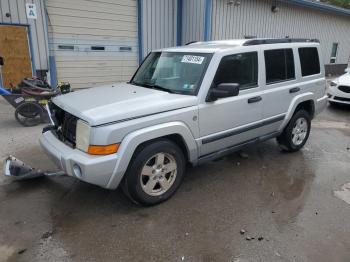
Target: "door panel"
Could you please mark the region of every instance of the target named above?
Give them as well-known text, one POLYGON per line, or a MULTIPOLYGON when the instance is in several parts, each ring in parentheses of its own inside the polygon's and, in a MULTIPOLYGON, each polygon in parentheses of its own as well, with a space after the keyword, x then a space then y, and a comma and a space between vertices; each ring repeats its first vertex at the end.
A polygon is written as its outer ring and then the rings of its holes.
POLYGON ((264 93, 263 97, 264 101, 264 118, 268 118, 273 117, 277 115, 283 114, 287 112, 293 98, 299 94, 300 94, 300 91, 292 93, 289 91, 295 88, 302 88, 300 82, 294 81, 290 81, 292 82, 287 82, 276 85, 271 85, 267 86, 268 90, 264 93))
POLYGON ((4 65, 2 68, 2 75, 3 83, 5 87, 9 87, 12 83, 15 87, 24 77, 28 77, 32 76, 32 71, 31 62, 28 43, 28 38, 27 27, 23 26, 4 25, 0 25, 0 54, 4 59, 4 65))
POLYGON ((262 101, 254 103, 248 103, 248 99, 255 97, 260 95, 260 91, 258 87, 255 91, 239 95, 239 96, 230 98, 220 99, 212 103, 209 103, 199 106, 199 119, 201 142, 202 142, 200 155, 205 155, 246 141, 259 136, 262 127, 253 128, 254 124, 257 124, 262 118, 262 101))
POLYGON ((200 153, 202 156, 246 141, 259 136, 261 127, 259 123, 262 119, 262 99, 258 81, 259 76, 258 71, 259 65, 257 52, 249 52, 244 53, 228 55, 222 58, 212 84, 212 89, 222 83, 236 83, 240 85, 240 92, 238 96, 219 99, 213 102, 208 102, 199 106, 200 148, 200 153))
POLYGON ((263 111, 263 116, 264 120, 269 119, 275 119, 280 120, 264 126, 264 132, 271 133, 278 130, 283 120, 277 117, 283 116, 288 110, 294 97, 300 94, 301 88, 300 83, 297 79, 299 69, 294 61, 298 61, 295 52, 292 48, 287 48, 285 49, 273 49, 264 51, 265 63, 265 72, 266 80, 265 91, 263 97, 264 102, 263 111))

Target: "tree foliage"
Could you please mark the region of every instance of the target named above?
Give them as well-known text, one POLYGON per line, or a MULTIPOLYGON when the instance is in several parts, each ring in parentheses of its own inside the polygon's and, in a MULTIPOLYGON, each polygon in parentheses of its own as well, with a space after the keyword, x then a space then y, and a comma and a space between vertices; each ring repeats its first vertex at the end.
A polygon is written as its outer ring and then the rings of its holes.
POLYGON ((338 6, 344 8, 350 9, 350 0, 321 0, 321 2, 322 2, 333 5, 338 6))

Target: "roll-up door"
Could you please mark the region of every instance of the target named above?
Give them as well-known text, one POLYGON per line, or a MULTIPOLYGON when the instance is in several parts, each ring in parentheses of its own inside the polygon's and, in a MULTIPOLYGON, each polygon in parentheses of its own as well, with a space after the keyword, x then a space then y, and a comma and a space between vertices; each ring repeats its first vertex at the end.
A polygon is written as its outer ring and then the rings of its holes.
POLYGON ((82 88, 95 86, 118 82, 128 81, 137 67, 137 0, 52 0, 47 0, 46 4, 48 12, 48 19, 51 54, 55 56, 58 81, 70 82, 73 88, 82 88))

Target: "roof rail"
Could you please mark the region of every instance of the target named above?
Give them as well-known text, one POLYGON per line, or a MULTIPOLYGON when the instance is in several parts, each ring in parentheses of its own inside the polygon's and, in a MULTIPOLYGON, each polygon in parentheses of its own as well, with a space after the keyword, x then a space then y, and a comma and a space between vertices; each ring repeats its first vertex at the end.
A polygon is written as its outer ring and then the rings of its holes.
POLYGON ((287 43, 296 43, 311 42, 317 43, 321 42, 317 39, 311 39, 293 38, 287 38, 275 39, 271 38, 273 39, 256 39, 248 40, 242 45, 244 46, 261 45, 268 44, 287 43))

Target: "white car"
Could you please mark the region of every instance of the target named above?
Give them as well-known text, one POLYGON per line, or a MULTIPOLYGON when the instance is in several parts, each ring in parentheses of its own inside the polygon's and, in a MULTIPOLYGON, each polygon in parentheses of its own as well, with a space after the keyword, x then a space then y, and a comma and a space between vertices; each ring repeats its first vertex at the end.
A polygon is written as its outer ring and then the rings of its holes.
POLYGON ((350 67, 345 70, 346 73, 330 82, 328 90, 329 103, 332 104, 346 104, 350 105, 350 67))

